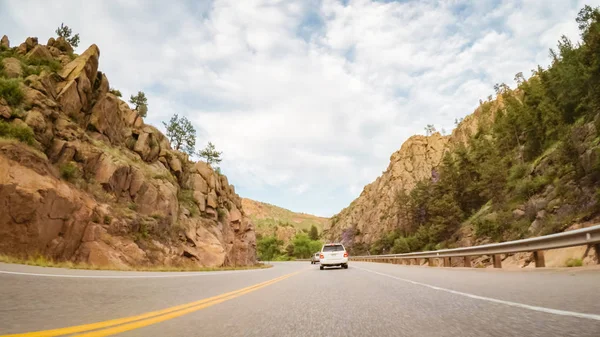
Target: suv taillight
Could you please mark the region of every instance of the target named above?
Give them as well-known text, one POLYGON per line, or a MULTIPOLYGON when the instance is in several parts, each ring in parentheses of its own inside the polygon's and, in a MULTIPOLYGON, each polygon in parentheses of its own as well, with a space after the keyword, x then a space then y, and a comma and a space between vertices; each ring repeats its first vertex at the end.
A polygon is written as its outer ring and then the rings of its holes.
POLYGON ((323 259, 324 257, 324 255, 322 254, 320 254, 320 259, 323 259))
POLYGON ((346 252, 345 251, 343 256, 346 258, 348 257, 348 253, 346 252))

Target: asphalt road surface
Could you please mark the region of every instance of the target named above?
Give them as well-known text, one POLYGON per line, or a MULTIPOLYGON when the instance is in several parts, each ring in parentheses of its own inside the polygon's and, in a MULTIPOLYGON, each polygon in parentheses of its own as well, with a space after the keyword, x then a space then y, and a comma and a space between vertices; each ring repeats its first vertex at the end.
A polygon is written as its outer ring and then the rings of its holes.
POLYGON ((282 262, 269 269, 224 272, 181 273, 122 272, 71 270, 0 264, 0 336, 38 331, 42 333, 27 336, 242 336, 526 336, 600 336, 600 269, 555 269, 518 271, 423 267, 351 262, 349 269, 328 269, 323 271, 307 262, 282 262))

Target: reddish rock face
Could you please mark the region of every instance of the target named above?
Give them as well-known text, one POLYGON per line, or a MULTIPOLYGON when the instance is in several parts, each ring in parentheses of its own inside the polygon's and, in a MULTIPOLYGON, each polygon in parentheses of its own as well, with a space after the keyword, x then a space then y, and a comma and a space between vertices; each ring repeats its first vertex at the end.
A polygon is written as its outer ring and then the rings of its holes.
MULTIPOLYGON (((221 266, 254 264, 256 260, 254 228, 241 208, 241 200, 228 183, 226 177, 219 175, 207 164, 191 162, 187 155, 171 149, 168 139, 154 127, 144 124, 143 119, 123 101, 109 92, 108 78, 98 71, 100 51, 94 44, 72 61, 69 56, 72 49, 64 39, 50 39, 47 46, 39 45, 36 38, 30 38, 18 48, 26 57, 57 60, 65 64, 57 74, 42 73, 28 77, 24 82, 25 104, 29 109, 20 116, 13 115, 11 107, 0 100, 0 120, 32 129, 36 140, 30 145, 0 138, 0 203, 3 209, 0 213, 0 253, 23 257, 41 254, 54 259, 117 267, 173 265, 221 266)), ((2 45, 8 44, 8 38, 2 38, 2 45)))
POLYGON ((415 187, 417 182, 424 179, 438 179, 436 168, 441 164, 445 152, 460 144, 465 144, 472 134, 476 132, 479 125, 493 120, 495 113, 502 105, 501 99, 494 103, 494 107, 485 115, 479 108, 471 115, 467 116, 454 131, 451 135, 445 136, 437 132, 427 136, 417 135, 411 137, 404 142, 399 150, 391 155, 388 168, 373 182, 365 186, 360 196, 338 214, 333 217, 334 221, 324 229, 325 236, 332 241, 339 241, 370 244, 381 238, 385 234, 402 225, 402 220, 396 212, 395 199, 399 191, 404 190, 407 194, 415 187))

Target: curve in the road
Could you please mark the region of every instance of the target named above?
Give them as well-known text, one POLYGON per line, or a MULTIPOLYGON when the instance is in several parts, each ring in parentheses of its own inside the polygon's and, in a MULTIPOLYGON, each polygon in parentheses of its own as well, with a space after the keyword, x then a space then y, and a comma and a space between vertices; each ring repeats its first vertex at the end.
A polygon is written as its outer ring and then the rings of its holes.
MULTIPOLYGON (((168 320, 194 312, 227 301, 268 286, 303 272, 302 271, 291 273, 257 284, 209 298, 157 311, 149 312, 144 314, 101 322, 57 329, 31 332, 18 334, 2 335, 1 337, 50 337, 68 335, 76 333, 84 333, 77 335, 81 337, 95 337, 108 336, 136 329, 168 320)), ((51 274, 40 274, 39 275, 48 276, 51 274)))

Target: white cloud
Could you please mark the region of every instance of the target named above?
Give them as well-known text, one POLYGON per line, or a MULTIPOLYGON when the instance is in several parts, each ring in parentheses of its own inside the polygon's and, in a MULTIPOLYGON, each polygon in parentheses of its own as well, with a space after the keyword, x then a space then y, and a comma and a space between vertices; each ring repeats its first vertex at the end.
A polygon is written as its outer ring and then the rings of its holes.
MULTIPOLYGON (((198 148, 210 140, 224 153, 223 169, 240 194, 304 212, 331 215, 344 207, 386 168, 391 154, 412 134, 423 132, 423 126, 431 123, 450 132, 454 120, 471 112, 479 100, 492 92, 493 84, 499 82, 513 83, 514 74, 521 71, 526 74, 538 64, 548 65, 548 50, 563 33, 576 40, 577 30, 574 19, 583 1, 530 1, 514 0, 501 2, 456 0, 381 2, 350 0, 346 5, 336 0, 285 1, 269 0, 238 1, 218 0, 164 3, 130 2, 61 1, 50 4, 39 1, 5 1, 0 4, 0 34, 7 33, 14 45, 32 34, 46 40, 62 21, 69 25, 82 37, 80 52, 92 42, 101 48, 100 68, 107 73, 112 86, 120 89, 126 96, 139 90, 146 91, 150 104, 149 122, 157 125, 175 112, 190 118, 198 129, 198 148)), ((585 2, 598 5, 600 0, 585 2)))

